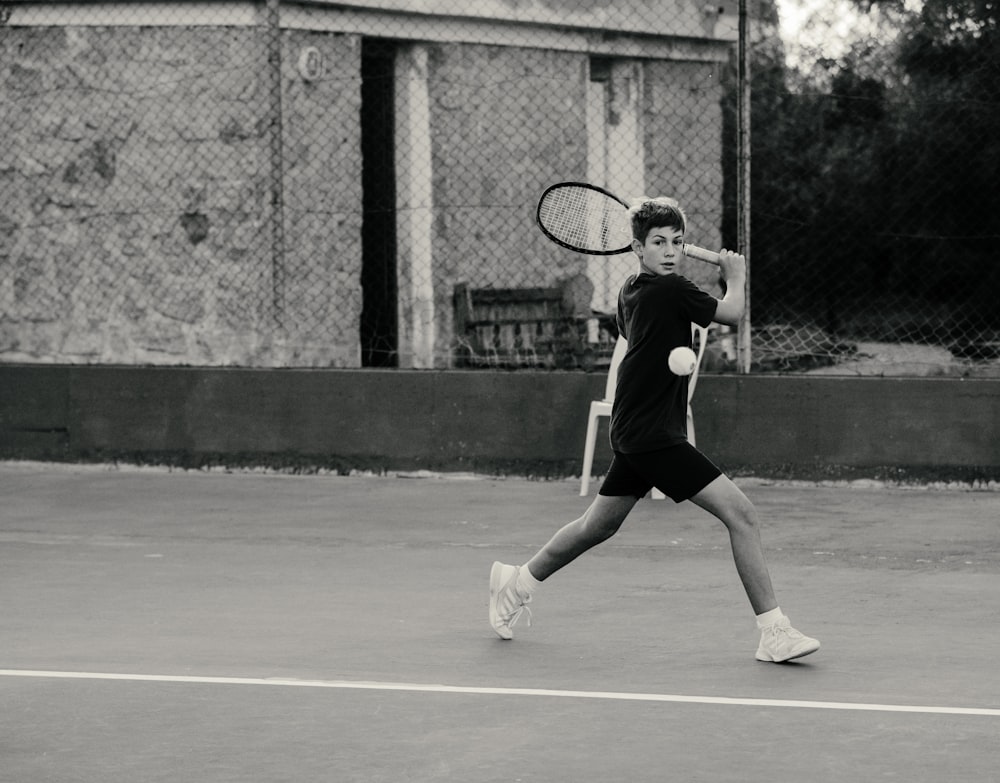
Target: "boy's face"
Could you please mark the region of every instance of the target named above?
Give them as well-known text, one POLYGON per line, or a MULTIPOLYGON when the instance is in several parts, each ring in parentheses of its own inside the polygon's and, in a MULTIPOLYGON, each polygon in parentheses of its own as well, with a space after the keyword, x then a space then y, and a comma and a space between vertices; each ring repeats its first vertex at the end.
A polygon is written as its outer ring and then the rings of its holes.
POLYGON ((682 231, 671 227, 664 226, 651 228, 643 244, 634 239, 631 246, 639 258, 642 271, 659 276, 665 276, 675 273, 677 266, 684 257, 684 235, 682 231))

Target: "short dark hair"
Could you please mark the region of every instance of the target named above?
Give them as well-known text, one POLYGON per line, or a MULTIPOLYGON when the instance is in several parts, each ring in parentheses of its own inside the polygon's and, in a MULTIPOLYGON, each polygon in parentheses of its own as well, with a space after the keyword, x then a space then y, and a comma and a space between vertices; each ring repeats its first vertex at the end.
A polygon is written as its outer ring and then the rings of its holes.
POLYGON ((637 240, 644 243, 651 229, 659 227, 669 227, 684 233, 686 229, 686 215, 676 200, 665 197, 645 199, 633 205, 630 209, 630 215, 633 237, 637 240))

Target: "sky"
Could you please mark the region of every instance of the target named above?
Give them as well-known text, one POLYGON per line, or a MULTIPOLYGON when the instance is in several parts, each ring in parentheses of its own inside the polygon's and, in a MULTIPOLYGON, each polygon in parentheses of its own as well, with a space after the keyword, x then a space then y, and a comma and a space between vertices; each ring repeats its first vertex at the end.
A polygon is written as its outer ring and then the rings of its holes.
MULTIPOLYGON (((855 40, 862 34, 876 29, 873 18, 861 12, 851 0, 776 0, 779 14, 781 36, 785 44, 789 65, 795 65, 807 55, 812 57, 821 56, 835 58, 848 49, 850 41, 855 40), (818 12, 826 24, 810 29, 806 22, 818 12)), ((907 9, 914 10, 920 7, 921 0, 907 0, 904 4, 907 9)))

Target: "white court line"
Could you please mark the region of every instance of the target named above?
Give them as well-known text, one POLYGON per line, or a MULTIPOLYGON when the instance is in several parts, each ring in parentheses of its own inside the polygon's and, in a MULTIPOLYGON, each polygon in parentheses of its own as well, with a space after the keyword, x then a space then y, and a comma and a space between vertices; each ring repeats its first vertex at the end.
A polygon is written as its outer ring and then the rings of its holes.
POLYGON ((319 688, 510 696, 533 696, 606 700, 752 706, 760 707, 795 708, 979 716, 1000 717, 1000 709, 793 700, 742 698, 621 692, 584 691, 549 689, 458 686, 431 684, 279 678, 256 678, 81 672, 20 670, 0 669, 0 676, 6 677, 130 681, 170 683, 319 688))

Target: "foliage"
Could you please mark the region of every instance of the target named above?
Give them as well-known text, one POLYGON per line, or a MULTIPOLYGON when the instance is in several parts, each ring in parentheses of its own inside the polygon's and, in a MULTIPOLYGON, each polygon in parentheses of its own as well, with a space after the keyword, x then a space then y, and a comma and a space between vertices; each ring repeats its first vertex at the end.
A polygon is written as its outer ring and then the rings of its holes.
POLYGON ((817 56, 792 70, 770 46, 755 47, 752 86, 753 172, 752 176, 753 306, 757 324, 806 315, 829 333, 858 336, 846 314, 885 305, 887 291, 900 294, 908 308, 933 313, 940 340, 949 331, 1000 327, 1000 309, 994 305, 1000 290, 1000 264, 996 260, 1000 139, 1000 29, 997 4, 986 0, 926 0, 919 10, 907 10, 899 0, 858 3, 861 12, 880 24, 835 57, 817 56))

